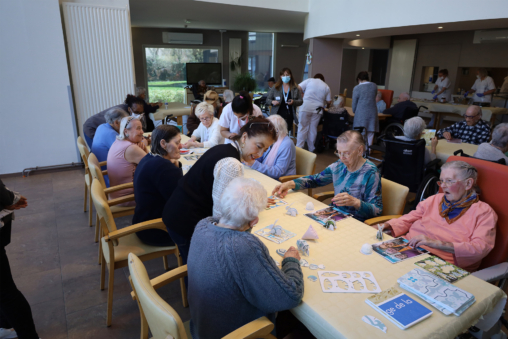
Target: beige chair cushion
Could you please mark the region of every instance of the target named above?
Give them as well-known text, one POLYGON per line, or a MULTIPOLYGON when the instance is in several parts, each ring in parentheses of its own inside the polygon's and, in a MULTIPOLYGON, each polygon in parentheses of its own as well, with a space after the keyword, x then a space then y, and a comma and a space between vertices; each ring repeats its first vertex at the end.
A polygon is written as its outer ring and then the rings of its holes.
POLYGON ((296 174, 299 175, 304 175, 304 176, 313 174, 315 163, 317 156, 316 154, 303 149, 296 146, 296 174))
MULTIPOLYGON (((162 247, 146 245, 138 238, 136 234, 131 234, 126 236, 119 239, 118 242, 119 242, 118 246, 114 247, 115 258, 115 262, 121 261, 127 259, 129 253, 133 253, 139 257, 151 253, 169 250, 174 250, 175 246, 162 247)), ((107 263, 109 264, 109 248, 104 238, 102 238, 102 247, 105 257, 107 263)))
POLYGON ((406 200, 409 190, 409 188, 381 177, 382 191, 382 196, 383 208, 382 215, 397 215, 402 214, 405 206, 406 200))

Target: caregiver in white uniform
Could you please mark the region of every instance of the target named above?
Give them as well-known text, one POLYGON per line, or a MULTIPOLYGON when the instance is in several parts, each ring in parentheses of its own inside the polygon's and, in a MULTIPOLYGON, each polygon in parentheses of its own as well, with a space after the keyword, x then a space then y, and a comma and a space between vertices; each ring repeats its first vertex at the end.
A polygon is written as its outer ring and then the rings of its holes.
POLYGON ((233 101, 225 106, 219 119, 220 131, 221 135, 225 138, 225 144, 232 143, 231 139, 239 133, 241 128, 249 121, 249 117, 256 116, 254 117, 262 116, 262 111, 257 105, 253 104, 249 93, 242 91, 233 100, 233 101))
MULTIPOLYGON (((431 93, 434 94, 433 99, 439 102, 452 102, 451 91, 451 82, 449 78, 447 69, 441 69, 438 73, 438 80, 436 81, 434 89, 431 93)), ((427 128, 433 128, 434 122, 436 115, 432 113, 432 117, 430 121, 427 126, 427 128)), ((441 117, 438 126, 442 124, 444 117, 441 117)))
POLYGON ((465 97, 466 97, 468 93, 474 93, 473 98, 473 105, 484 107, 489 107, 492 99, 492 95, 496 89, 493 79, 487 75, 487 70, 484 68, 480 68, 477 72, 477 78, 470 91, 466 92, 465 97))

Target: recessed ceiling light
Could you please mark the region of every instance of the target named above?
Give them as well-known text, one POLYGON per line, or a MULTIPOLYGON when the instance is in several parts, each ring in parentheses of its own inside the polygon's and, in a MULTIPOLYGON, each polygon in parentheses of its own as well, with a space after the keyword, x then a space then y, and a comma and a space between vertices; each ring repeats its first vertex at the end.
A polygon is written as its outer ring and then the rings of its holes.
POLYGON ((443 29, 443 27, 441 26, 439 26, 438 29, 443 29))
POLYGON ((360 36, 360 34, 356 34, 356 36, 360 36))

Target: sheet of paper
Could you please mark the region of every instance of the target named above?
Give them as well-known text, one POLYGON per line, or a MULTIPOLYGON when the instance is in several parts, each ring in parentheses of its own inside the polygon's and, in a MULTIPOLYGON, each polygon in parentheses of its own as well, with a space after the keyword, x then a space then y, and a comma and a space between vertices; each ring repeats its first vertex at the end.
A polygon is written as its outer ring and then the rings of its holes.
POLYGON ((465 277, 470 274, 470 273, 462 269, 435 256, 432 256, 428 258, 414 263, 416 265, 437 276, 451 283, 453 283, 465 277))
POLYGON ((289 231, 282 228, 281 229, 281 234, 279 235, 270 233, 272 230, 272 225, 268 226, 253 233, 255 234, 278 244, 280 244, 286 241, 291 238, 295 237, 297 235, 294 233, 289 231))
POLYGON ((370 271, 318 271, 319 278, 323 292, 328 293, 378 293, 382 290, 373 275, 370 271))

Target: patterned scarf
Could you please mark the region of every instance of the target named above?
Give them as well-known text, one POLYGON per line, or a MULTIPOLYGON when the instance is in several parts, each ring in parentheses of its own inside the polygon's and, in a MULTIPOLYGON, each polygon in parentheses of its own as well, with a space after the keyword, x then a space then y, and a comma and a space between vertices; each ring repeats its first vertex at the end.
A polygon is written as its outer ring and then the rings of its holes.
POLYGON ((471 191, 468 195, 456 202, 449 202, 444 195, 441 204, 441 208, 440 215, 450 224, 454 222, 459 219, 463 215, 464 215, 471 205, 480 200, 477 194, 471 191))

